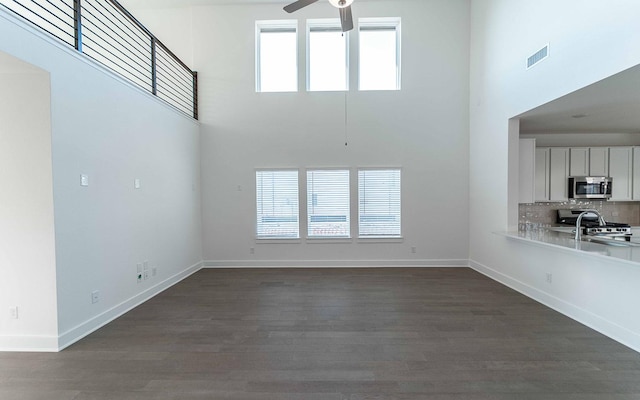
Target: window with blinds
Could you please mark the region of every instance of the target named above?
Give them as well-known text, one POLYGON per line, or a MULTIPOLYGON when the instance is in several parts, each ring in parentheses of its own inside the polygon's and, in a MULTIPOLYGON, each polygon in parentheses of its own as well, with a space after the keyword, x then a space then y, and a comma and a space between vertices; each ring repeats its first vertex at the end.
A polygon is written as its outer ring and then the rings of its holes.
POLYGON ((298 90, 298 79, 297 20, 288 21, 256 21, 256 92, 294 92, 298 90))
POLYGON ((256 175, 257 221, 256 238, 261 239, 299 239, 299 221, 298 170, 257 170, 256 175))
POLYGON ((359 215, 359 237, 401 237, 401 173, 400 169, 367 169, 358 171, 359 215))
POLYGON ((307 49, 308 91, 343 91, 348 90, 348 33, 343 33, 339 19, 330 20, 309 20, 307 24, 307 38, 308 44, 307 49))
POLYGON ((359 22, 359 89, 363 91, 372 90, 400 90, 401 53, 400 48, 400 18, 361 18, 359 22))
POLYGON ((350 207, 349 170, 308 170, 307 175, 307 206, 308 238, 350 238, 350 207))

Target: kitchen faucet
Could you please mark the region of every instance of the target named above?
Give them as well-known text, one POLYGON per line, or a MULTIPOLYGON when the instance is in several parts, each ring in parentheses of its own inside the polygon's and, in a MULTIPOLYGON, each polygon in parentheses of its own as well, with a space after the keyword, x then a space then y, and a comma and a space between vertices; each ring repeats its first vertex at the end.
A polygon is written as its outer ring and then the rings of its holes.
POLYGON ((581 239, 581 235, 582 231, 581 228, 581 224, 583 217, 587 214, 594 214, 598 217, 599 225, 600 226, 606 226, 606 222, 604 219, 597 210, 585 210, 579 214, 576 220, 575 240, 578 241, 582 240, 581 239))

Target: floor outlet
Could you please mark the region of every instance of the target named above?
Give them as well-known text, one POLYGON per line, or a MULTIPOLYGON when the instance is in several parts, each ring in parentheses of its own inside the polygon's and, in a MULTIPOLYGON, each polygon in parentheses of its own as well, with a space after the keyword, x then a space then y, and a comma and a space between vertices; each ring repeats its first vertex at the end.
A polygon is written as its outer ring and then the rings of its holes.
POLYGON ((91 294, 92 305, 93 304, 98 303, 100 299, 100 292, 98 291, 93 291, 91 294))
POLYGON ((19 317, 18 311, 18 307, 10 307, 9 310, 9 314, 11 319, 18 319, 19 317))
POLYGON ((552 283, 553 278, 551 273, 546 273, 546 282, 550 284, 552 283))

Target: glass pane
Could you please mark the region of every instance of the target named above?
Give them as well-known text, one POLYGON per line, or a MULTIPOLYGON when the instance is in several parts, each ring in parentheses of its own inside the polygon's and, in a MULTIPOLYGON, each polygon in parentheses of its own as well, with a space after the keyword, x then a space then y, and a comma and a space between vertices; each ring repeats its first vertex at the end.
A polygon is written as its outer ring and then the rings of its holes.
POLYGON ((260 32, 260 44, 259 55, 260 53, 259 68, 260 84, 259 91, 264 92, 292 92, 297 91, 297 32, 260 32))
POLYGON ((257 238, 299 238, 299 224, 298 217, 299 213, 298 194, 298 171, 256 171, 257 222, 257 238))
POLYGON ((343 35, 341 31, 310 31, 309 36, 309 91, 342 91, 347 90, 348 83, 347 70, 346 47, 346 35, 343 35))
POLYGON ((396 36, 396 30, 362 30, 359 32, 360 46, 360 90, 398 90, 398 85, 397 45, 396 36))
POLYGON ((359 236, 401 236, 401 208, 400 169, 394 169, 392 170, 359 170, 359 236))
POLYGON ((307 172, 308 208, 308 237, 350 237, 349 170, 318 170, 307 172))

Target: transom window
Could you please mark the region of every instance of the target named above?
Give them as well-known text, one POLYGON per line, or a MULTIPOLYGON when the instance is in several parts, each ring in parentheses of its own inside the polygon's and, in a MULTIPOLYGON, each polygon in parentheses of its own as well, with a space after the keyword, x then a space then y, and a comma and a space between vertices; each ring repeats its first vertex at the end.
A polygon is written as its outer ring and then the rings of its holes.
POLYGON ((307 20, 307 63, 308 91, 343 91, 348 90, 348 32, 343 34, 339 19, 332 20, 307 20))
POLYGON ((400 18, 364 18, 359 20, 359 89, 363 91, 374 90, 400 90, 400 18))
POLYGON ((256 92, 294 92, 298 90, 297 23, 295 19, 285 21, 256 21, 256 92))

